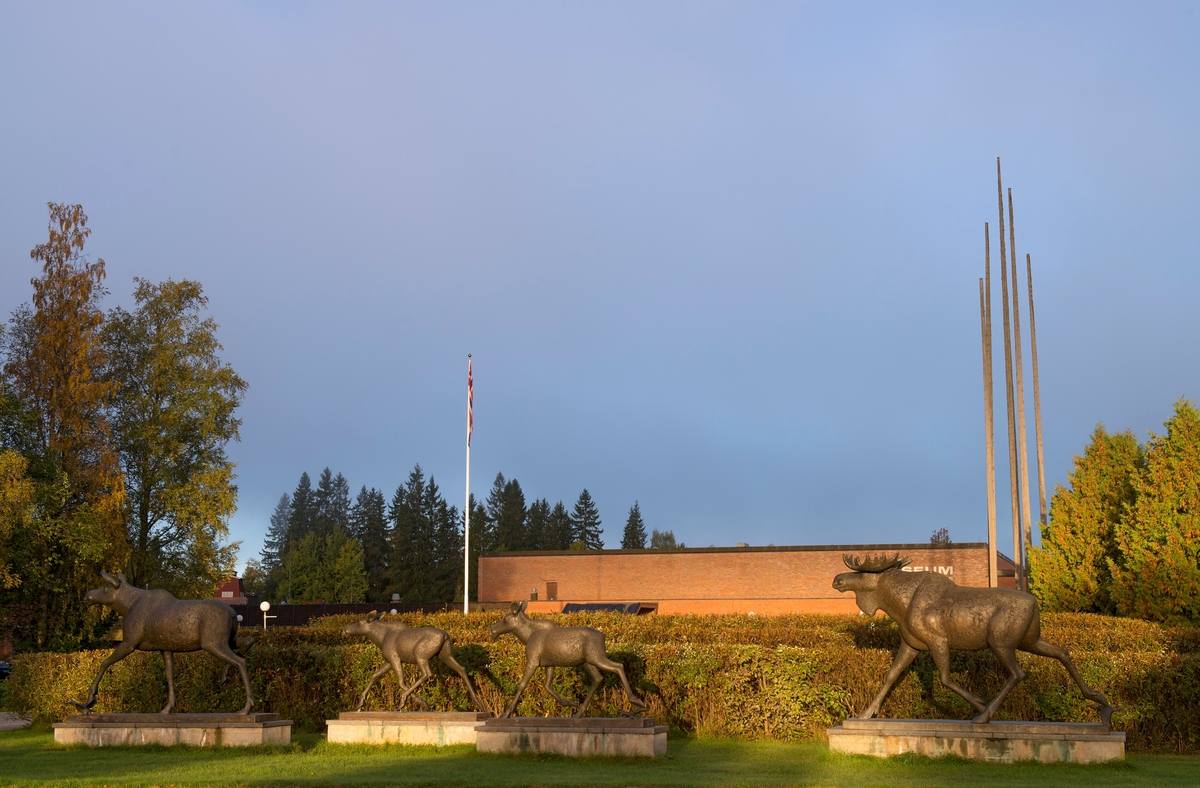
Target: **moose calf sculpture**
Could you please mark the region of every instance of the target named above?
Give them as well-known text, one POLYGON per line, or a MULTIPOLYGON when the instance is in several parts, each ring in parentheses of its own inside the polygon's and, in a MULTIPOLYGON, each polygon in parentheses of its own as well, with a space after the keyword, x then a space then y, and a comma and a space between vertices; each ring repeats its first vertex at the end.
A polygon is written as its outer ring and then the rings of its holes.
POLYGON ((525 613, 527 602, 513 602, 511 612, 490 628, 489 634, 493 640, 505 633, 512 633, 525 645, 527 661, 525 672, 514 696, 501 717, 510 717, 521 696, 538 668, 545 667, 545 688, 556 701, 564 705, 578 707, 574 717, 582 717, 603 679, 601 670, 617 674, 632 705, 639 711, 646 708, 646 704, 633 693, 622 664, 609 659, 606 652, 604 633, 591 627, 561 627, 551 621, 532 619, 525 613), (554 667, 581 667, 592 677, 592 685, 582 703, 562 697, 551 688, 554 667))
POLYGON ((135 651, 158 651, 162 653, 168 686, 168 701, 161 714, 171 713, 176 701, 173 674, 173 653, 203 650, 239 670, 245 687, 246 702, 239 714, 248 714, 254 703, 245 660, 236 653, 238 624, 236 614, 231 607, 217 600, 179 600, 166 590, 144 590, 127 584, 122 572, 115 577, 102 571, 106 586, 86 592, 85 603, 107 605, 123 617, 122 640, 104 661, 91 685, 86 702, 72 704, 82 711, 88 711, 94 706, 100 680, 109 667, 135 651))
POLYGON ((921 650, 931 653, 942 684, 967 700, 979 713, 972 722, 987 724, 1011 689, 1026 676, 1015 657, 1018 650, 1059 660, 1088 699, 1098 704, 1102 721, 1108 725, 1115 710, 1101 693, 1085 683, 1066 650, 1041 638, 1038 601, 1032 595, 1011 589, 960 587, 939 573, 901 571, 910 561, 899 556, 875 556, 863 561, 845 555, 843 561, 853 571, 837 575, 832 584, 837 591, 854 591, 859 609, 871 616, 881 609, 900 626, 901 643, 879 693, 858 719, 869 719, 875 715, 901 675, 921 650), (949 653, 951 648, 966 650, 991 649, 1006 667, 1010 677, 989 705, 951 679, 949 653))
POLYGON ((424 711, 429 709, 427 702, 415 692, 433 676, 429 661, 435 656, 464 680, 471 701, 477 712, 486 710, 478 698, 465 670, 452 655, 452 637, 443 630, 433 627, 411 628, 399 621, 381 621, 382 614, 372 611, 368 617, 343 628, 342 634, 346 636, 365 636, 382 652, 385 662, 371 677, 359 700, 356 711, 361 709, 373 684, 390 670, 394 670, 403 693, 398 708, 402 710, 411 696, 424 711), (417 665, 420 674, 409 687, 405 687, 402 667, 404 663, 417 665))

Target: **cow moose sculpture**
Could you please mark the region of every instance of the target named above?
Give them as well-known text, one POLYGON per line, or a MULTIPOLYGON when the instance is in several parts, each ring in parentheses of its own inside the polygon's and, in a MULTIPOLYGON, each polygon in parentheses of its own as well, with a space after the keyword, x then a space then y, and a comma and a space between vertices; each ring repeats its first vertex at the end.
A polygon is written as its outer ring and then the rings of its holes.
POLYGON ((462 678, 471 701, 477 711, 487 711, 478 698, 464 667, 456 661, 452 653, 453 638, 445 631, 434 627, 409 627, 400 621, 381 621, 382 614, 372 610, 368 617, 343 628, 342 634, 346 636, 366 636, 383 654, 384 664, 374 672, 360 697, 356 710, 361 710, 368 694, 375 682, 389 671, 394 670, 403 694, 397 709, 403 709, 411 696, 424 711, 429 709, 427 702, 415 692, 433 676, 429 661, 435 657, 462 678), (417 665, 419 674, 411 686, 405 686, 402 667, 404 663, 417 665))
POLYGON ((84 602, 108 606, 123 617, 122 640, 104 661, 91 685, 87 699, 82 703, 70 702, 78 709, 89 712, 95 704, 99 682, 109 667, 137 650, 162 652, 168 688, 168 700, 161 714, 171 713, 176 701, 173 671, 173 653, 205 651, 239 670, 245 687, 246 701, 239 714, 248 714, 254 702, 245 659, 234 652, 239 646, 237 635, 238 623, 234 609, 218 600, 179 600, 168 591, 140 589, 127 583, 119 571, 116 577, 102 571, 105 586, 87 592, 84 602))
POLYGON ((527 602, 513 602, 511 612, 490 628, 489 633, 493 640, 505 633, 513 633, 525 647, 527 661, 525 671, 514 696, 501 717, 509 717, 514 711, 521 696, 538 668, 545 667, 545 688, 554 699, 561 704, 578 708, 573 717, 582 717, 603 679, 601 670, 616 674, 620 679, 630 703, 639 711, 646 710, 646 704, 634 694, 621 663, 609 659, 606 652, 604 633, 591 627, 563 627, 549 621, 531 618, 525 613, 527 602), (592 679, 591 687, 582 703, 560 696, 552 687, 553 672, 555 667, 582 667, 592 679))
POLYGON ((961 587, 942 574, 919 571, 902 571, 910 560, 897 556, 874 556, 861 561, 848 555, 842 559, 851 572, 838 574, 832 584, 838 592, 854 591, 859 609, 871 616, 881 609, 898 624, 901 636, 900 646, 878 694, 858 719, 869 719, 875 715, 905 669, 909 667, 919 652, 928 650, 937 668, 941 683, 965 699, 979 712, 972 722, 986 724, 1015 685, 1027 676, 1016 658, 1017 650, 1053 658, 1061 662, 1087 699, 1099 704, 1099 714, 1107 726, 1115 709, 1100 692, 1086 684, 1066 650, 1041 638, 1038 600, 1030 594, 1011 589, 961 587), (988 647, 1002 662, 1010 677, 988 705, 953 680, 950 673, 950 649, 981 650, 988 647))

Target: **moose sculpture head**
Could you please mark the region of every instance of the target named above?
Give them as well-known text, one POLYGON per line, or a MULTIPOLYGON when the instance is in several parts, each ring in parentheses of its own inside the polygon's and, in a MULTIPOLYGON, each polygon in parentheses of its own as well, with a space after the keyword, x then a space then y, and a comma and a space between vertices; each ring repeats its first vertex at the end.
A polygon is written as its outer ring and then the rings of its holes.
POLYGON ((844 563, 853 571, 836 575, 832 585, 838 592, 853 591, 860 610, 867 615, 874 615, 881 607, 878 594, 879 581, 883 573, 893 569, 902 569, 912 562, 909 558, 902 558, 897 554, 891 557, 883 555, 868 557, 864 560, 849 556, 843 556, 844 563))
POLYGON ((127 583, 124 573, 119 571, 115 577, 102 569, 100 573, 105 585, 87 592, 84 597, 85 603, 113 607, 117 604, 119 590, 127 583))
POLYGON ((862 560, 846 555, 842 560, 851 571, 837 575, 832 584, 838 592, 854 591, 859 609, 870 616, 881 609, 899 625, 901 645, 877 695, 859 719, 873 718, 904 671, 921 651, 928 651, 935 662, 941 683, 968 701, 979 712, 972 722, 987 723, 1012 688, 1027 676, 1015 657, 1018 650, 1060 660, 1085 697, 1098 704, 1102 721, 1108 725, 1114 710, 1105 696, 1085 683, 1066 650, 1041 638, 1038 600, 1030 594, 1011 589, 960 587, 943 574, 920 571, 903 571, 910 561, 897 555, 870 556, 862 560), (955 682, 950 674, 949 655, 951 649, 980 650, 990 647, 1010 674, 1007 683, 988 704, 955 682))

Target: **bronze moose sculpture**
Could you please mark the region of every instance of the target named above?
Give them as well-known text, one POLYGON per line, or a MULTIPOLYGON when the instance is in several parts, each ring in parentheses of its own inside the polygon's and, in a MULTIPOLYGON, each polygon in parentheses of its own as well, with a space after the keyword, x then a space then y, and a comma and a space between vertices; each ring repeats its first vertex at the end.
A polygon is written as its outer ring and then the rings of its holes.
POLYGON ((173 673, 173 653, 205 651, 239 670, 245 687, 246 701, 239 714, 248 714, 254 702, 245 660, 234 651, 239 647, 237 635, 238 621, 233 608, 217 600, 179 600, 166 590, 145 590, 127 584, 122 572, 115 577, 102 570, 105 586, 86 592, 85 603, 106 605, 123 617, 122 639, 109 657, 104 660, 92 684, 85 702, 72 704, 82 711, 88 711, 95 705, 99 682, 109 667, 137 650, 162 652, 168 688, 168 701, 160 713, 171 713, 176 701, 173 673))
POLYGON ((452 652, 453 639, 446 631, 433 627, 409 627, 400 621, 381 621, 382 614, 372 611, 368 617, 343 628, 342 634, 346 636, 365 636, 382 652, 385 662, 371 677, 359 700, 356 711, 361 710, 368 694, 375 682, 389 671, 394 670, 403 694, 397 709, 403 709, 411 696, 424 711, 429 709, 427 702, 415 692, 433 676, 429 661, 435 657, 461 677, 466 686, 469 698, 477 711, 485 711, 463 666, 454 659, 452 652), (409 687, 404 685, 403 664, 415 664, 420 674, 409 687))
POLYGON ((505 633, 513 633, 525 647, 527 661, 525 671, 514 696, 501 717, 509 717, 514 711, 521 696, 538 668, 545 667, 545 688, 558 703, 578 708, 573 717, 582 717, 603 679, 601 670, 616 674, 620 679, 630 703, 639 711, 645 710, 646 704, 634 694, 621 663, 609 659, 606 652, 604 633, 591 627, 563 627, 549 621, 530 618, 525 612, 527 602, 513 602, 511 612, 490 628, 489 633, 493 640, 505 633), (552 687, 553 672, 555 667, 582 667, 592 679, 591 687, 582 703, 560 696, 552 687))
POLYGON ((965 699, 978 711, 973 723, 988 723, 1011 689, 1026 676, 1016 657, 1017 650, 1053 658, 1061 662, 1086 698, 1100 705, 1099 713, 1106 726, 1115 710, 1101 693, 1086 684, 1066 650, 1041 638, 1038 600, 1030 594, 1011 589, 961 587, 942 574, 919 571, 902 571, 910 560, 896 556, 875 556, 862 561, 846 555, 843 560, 851 572, 838 574, 832 584, 837 591, 853 591, 859 608, 869 616, 881 609, 898 624, 901 636, 900 646, 878 694, 858 719, 869 719, 875 715, 905 669, 909 667, 919 652, 928 651, 936 665, 941 683, 965 699), (949 649, 978 650, 989 648, 1001 660, 1010 677, 988 705, 951 679, 949 649))

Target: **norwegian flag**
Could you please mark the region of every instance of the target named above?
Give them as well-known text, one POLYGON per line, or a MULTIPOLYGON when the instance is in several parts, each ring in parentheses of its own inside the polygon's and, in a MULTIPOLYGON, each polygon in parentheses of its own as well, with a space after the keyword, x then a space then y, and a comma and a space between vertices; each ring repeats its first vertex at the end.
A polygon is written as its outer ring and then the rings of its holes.
POLYGON ((468 365, 468 398, 467 421, 467 442, 469 448, 471 439, 473 432, 473 385, 472 364, 469 356, 468 365))

